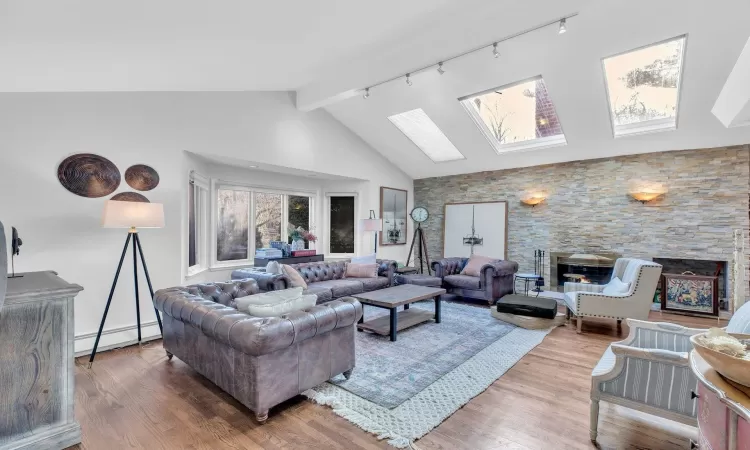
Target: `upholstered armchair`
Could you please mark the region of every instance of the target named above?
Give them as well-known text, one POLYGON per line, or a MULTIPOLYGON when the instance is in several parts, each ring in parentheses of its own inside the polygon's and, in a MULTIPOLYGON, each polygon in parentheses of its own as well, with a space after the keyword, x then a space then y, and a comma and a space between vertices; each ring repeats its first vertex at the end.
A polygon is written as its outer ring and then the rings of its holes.
POLYGON ((615 263, 612 278, 618 277, 623 283, 629 283, 628 291, 620 294, 604 294, 605 285, 566 282, 564 286, 565 295, 564 300, 568 310, 568 317, 575 316, 577 320, 577 333, 581 332, 583 317, 595 317, 616 319, 619 323, 622 319, 631 318, 642 320, 647 320, 653 299, 661 274, 662 266, 650 261, 628 258, 619 258, 615 263))
POLYGON ((590 423, 590 439, 596 441, 598 429, 599 402, 605 401, 694 426, 696 425, 696 404, 692 392, 697 390, 697 380, 688 365, 688 354, 693 349, 689 337, 707 330, 688 328, 674 324, 649 322, 627 319, 630 330, 629 336, 623 341, 611 344, 592 372, 590 423))
POLYGON ((495 260, 483 266, 478 277, 466 275, 461 275, 461 268, 465 265, 468 258, 452 257, 439 260, 432 263, 435 276, 442 279, 444 288, 450 293, 463 297, 485 300, 492 306, 505 295, 513 292, 513 283, 514 275, 518 270, 518 263, 513 261, 495 260))

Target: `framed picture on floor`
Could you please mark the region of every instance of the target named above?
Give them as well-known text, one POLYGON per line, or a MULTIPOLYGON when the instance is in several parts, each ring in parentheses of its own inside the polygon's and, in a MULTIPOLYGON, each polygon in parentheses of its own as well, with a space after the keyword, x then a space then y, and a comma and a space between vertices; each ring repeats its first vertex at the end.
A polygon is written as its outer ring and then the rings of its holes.
POLYGON ((445 204, 443 225, 444 257, 468 257, 473 254, 495 258, 507 259, 508 206, 506 201, 486 202, 450 203, 445 204))
POLYGON ((668 311, 715 316, 718 316, 719 305, 718 292, 718 276, 705 276, 689 274, 667 274, 662 275, 661 306, 662 311, 668 311))

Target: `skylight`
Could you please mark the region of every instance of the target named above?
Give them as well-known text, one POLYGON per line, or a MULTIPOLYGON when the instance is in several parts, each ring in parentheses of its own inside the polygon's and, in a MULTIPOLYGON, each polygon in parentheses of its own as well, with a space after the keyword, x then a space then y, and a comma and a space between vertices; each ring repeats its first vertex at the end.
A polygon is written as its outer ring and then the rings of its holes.
POLYGON ((561 125, 543 79, 539 76, 534 78, 459 99, 466 110, 498 153, 520 150, 566 145, 566 141, 561 125))
POLYGON ((438 127, 426 114, 421 108, 413 110, 391 116, 387 118, 397 127, 421 150, 434 162, 444 162, 465 159, 464 155, 456 148, 438 127))
POLYGON ((676 129, 682 66, 686 38, 682 36, 670 40, 603 59, 603 66, 607 87, 611 117, 615 137, 627 135, 676 129))

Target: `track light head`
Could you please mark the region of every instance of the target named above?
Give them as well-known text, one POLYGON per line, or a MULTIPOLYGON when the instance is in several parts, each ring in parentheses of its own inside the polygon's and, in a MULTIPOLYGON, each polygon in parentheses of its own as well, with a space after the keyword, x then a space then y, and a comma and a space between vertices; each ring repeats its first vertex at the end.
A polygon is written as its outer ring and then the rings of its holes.
POLYGON ((558 33, 561 34, 563 34, 567 32, 566 21, 566 19, 564 18, 560 20, 558 33))
POLYGON ((413 83, 412 82, 410 78, 410 73, 407 73, 406 76, 406 83, 408 86, 412 86, 413 83))
POLYGON ((500 54, 497 48, 498 44, 496 41, 494 44, 493 42, 493 55, 495 58, 499 58, 500 54))
POLYGON ((437 71, 440 75, 442 75, 446 72, 445 71, 443 68, 443 62, 439 62, 438 66, 437 71))
POLYGON ((363 96, 364 99, 368 99, 370 95, 370 87, 366 88, 364 93, 363 96))

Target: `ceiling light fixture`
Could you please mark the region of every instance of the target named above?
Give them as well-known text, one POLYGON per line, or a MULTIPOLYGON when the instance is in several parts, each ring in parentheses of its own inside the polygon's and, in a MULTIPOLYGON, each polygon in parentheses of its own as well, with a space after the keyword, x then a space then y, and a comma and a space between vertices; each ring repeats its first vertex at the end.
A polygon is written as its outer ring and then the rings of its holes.
POLYGON ((363 93, 363 98, 365 99, 369 98, 370 94, 370 87, 366 88, 364 94, 363 93))
POLYGON ((491 48, 494 57, 498 58, 501 56, 497 46, 501 43, 555 25, 559 26, 558 32, 562 34, 567 31, 566 24, 567 19, 576 17, 579 13, 572 13, 562 17, 552 20, 531 28, 506 36, 491 43, 470 49, 458 54, 445 58, 441 61, 429 64, 412 70, 404 75, 399 75, 370 85, 368 89, 380 86, 400 79, 405 76, 407 85, 412 86, 411 75, 426 71, 431 70, 437 66, 438 71, 441 75, 446 71, 441 67, 446 63, 465 56, 491 48))

